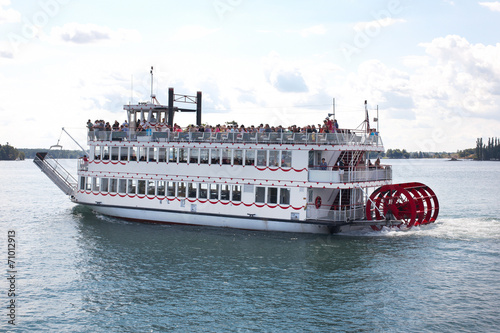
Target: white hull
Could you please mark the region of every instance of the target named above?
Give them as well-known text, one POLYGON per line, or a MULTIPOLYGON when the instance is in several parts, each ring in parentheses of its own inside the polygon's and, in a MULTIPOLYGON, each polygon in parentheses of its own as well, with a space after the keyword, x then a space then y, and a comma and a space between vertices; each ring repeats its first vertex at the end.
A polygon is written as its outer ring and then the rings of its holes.
POLYGON ((303 221, 281 221, 269 219, 260 219, 248 217, 239 217, 216 215, 151 210, 138 209, 132 208, 114 207, 99 205, 92 205, 91 208, 98 213, 109 216, 130 220, 152 223, 194 225, 216 227, 222 227, 248 230, 269 231, 301 233, 328 234, 334 232, 351 231, 353 228, 358 229, 362 226, 355 226, 345 225, 334 231, 326 225, 320 225, 303 221))

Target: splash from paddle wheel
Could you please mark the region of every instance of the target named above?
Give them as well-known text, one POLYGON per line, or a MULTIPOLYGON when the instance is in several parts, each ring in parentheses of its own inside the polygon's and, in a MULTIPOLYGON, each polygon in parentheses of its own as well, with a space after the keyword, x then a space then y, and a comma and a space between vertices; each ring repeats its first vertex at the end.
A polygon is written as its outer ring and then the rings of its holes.
MULTIPOLYGON (((431 223, 435 221, 439 212, 439 203, 436 195, 429 187, 421 183, 414 182, 408 183, 386 185, 382 186, 372 193, 366 205, 366 214, 367 220, 372 220, 382 222, 389 220, 397 220, 401 222, 396 226, 410 228, 414 226, 431 223)), ((383 223, 371 225, 373 230, 382 230, 383 223)))

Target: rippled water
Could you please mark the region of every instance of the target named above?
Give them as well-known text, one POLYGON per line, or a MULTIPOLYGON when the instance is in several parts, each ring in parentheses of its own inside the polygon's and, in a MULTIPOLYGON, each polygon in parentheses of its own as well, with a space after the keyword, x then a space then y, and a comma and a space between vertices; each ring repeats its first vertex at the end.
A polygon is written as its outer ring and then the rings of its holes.
MULTIPOLYGON (((334 331, 382 332, 393 331, 429 332, 497 332, 500 325, 500 162, 449 162, 442 160, 407 161, 393 161, 395 182, 420 181, 432 187, 440 199, 441 212, 437 223, 405 232, 388 230, 328 236, 244 231, 186 226, 166 226, 131 223, 94 214, 87 208, 75 206, 30 162, 0 162, 0 255, 4 277, 7 273, 7 230, 15 230, 17 243, 16 304, 16 331, 85 332, 191 332, 334 331)), ((0 332, 14 328, 7 323, 8 282, 3 278, 0 282, 0 332)), ((64 161, 73 170, 76 161, 64 161)))

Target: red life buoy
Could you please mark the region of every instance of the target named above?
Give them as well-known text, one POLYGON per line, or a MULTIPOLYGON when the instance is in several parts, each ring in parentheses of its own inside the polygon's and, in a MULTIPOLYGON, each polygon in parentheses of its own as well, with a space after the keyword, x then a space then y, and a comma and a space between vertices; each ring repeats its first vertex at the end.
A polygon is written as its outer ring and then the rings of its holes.
POLYGON ((322 201, 320 196, 317 196, 315 200, 315 206, 318 210, 321 207, 322 201))

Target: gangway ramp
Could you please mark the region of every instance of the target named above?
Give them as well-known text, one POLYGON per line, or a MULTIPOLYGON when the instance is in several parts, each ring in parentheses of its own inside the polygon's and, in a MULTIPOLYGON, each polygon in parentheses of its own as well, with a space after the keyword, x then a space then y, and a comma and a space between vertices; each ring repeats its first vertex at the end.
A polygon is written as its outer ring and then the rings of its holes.
POLYGON ((73 195, 77 188, 77 180, 56 160, 50 157, 47 152, 38 152, 35 157, 33 161, 50 180, 55 184, 67 195, 73 195))

